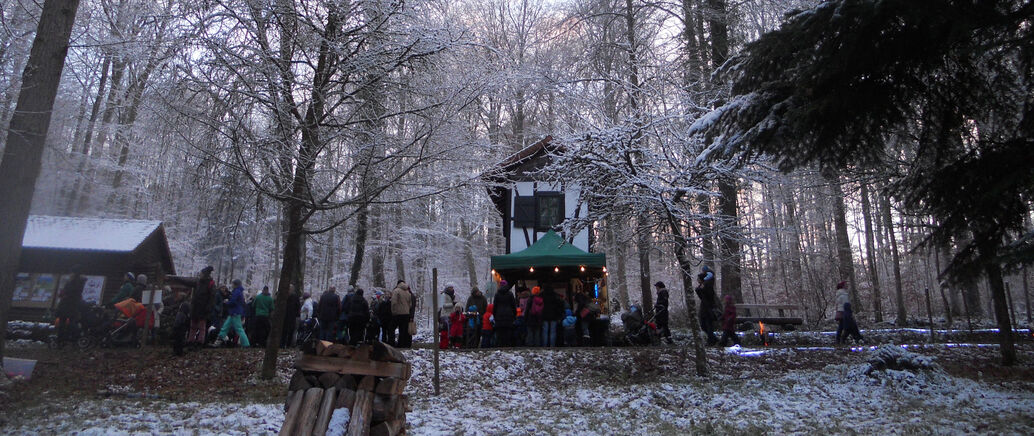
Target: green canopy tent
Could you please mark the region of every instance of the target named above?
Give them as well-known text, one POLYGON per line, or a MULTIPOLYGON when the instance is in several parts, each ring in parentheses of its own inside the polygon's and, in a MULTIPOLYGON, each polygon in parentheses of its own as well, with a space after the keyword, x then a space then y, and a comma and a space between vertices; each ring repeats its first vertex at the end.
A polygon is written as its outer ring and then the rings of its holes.
POLYGON ((532 268, 552 269, 565 267, 588 268, 595 270, 602 270, 605 266, 606 256, 602 253, 588 253, 572 245, 551 230, 537 240, 533 245, 526 249, 518 252, 505 255, 491 256, 491 268, 496 271, 521 270, 528 270, 532 268))

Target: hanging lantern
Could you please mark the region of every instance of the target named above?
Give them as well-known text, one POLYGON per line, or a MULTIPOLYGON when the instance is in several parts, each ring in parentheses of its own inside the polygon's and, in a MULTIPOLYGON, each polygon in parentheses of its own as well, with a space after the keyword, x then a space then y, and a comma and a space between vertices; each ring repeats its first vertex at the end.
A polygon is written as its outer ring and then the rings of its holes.
POLYGON ((581 272, 585 272, 585 268, 584 266, 580 266, 580 270, 581 272))
POLYGON ((557 273, 559 273, 559 268, 558 266, 554 268, 554 272, 557 273))
POLYGON ((534 267, 530 267, 529 270, 529 272, 534 273, 534 267))

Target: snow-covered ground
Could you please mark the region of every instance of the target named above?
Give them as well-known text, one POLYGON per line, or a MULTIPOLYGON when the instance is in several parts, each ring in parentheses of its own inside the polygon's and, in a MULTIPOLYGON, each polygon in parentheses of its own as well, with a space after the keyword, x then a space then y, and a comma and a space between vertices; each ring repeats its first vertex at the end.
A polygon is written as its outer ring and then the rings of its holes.
MULTIPOLYGON (((425 349, 404 351, 414 364, 414 376, 406 390, 411 399, 410 435, 468 434, 699 434, 1034 434, 1034 380, 1003 384, 953 376, 939 369, 917 372, 885 370, 865 375, 872 347, 861 346, 831 350, 827 347, 710 349, 708 354, 715 374, 705 378, 695 377, 690 353, 683 347, 460 351, 440 353, 441 395, 434 396, 432 350, 425 349), (829 357, 838 363, 822 365, 829 357)), ((283 397, 269 398, 266 404, 182 402, 116 396, 58 399, 7 416, 0 410, 0 434, 275 434, 283 420, 283 397)), ((958 347, 936 344, 907 348, 915 353, 997 353, 969 343, 958 347)))

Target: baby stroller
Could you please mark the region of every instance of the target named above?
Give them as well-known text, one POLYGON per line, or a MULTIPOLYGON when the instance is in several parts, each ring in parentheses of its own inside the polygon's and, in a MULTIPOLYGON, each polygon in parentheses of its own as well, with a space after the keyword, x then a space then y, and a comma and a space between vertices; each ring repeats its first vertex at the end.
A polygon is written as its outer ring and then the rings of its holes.
POLYGON ((139 330, 149 322, 153 325, 153 316, 148 320, 146 307, 142 304, 133 299, 127 299, 115 305, 117 311, 110 313, 105 323, 107 327, 99 340, 101 347, 116 347, 125 346, 137 348, 141 346, 139 330))
POLYGON ((622 314, 621 318, 624 328, 626 341, 632 345, 654 345, 658 343, 660 338, 658 329, 652 318, 649 320, 645 320, 641 308, 635 304, 629 307, 629 311, 622 314))
POLYGON ((314 317, 315 318, 310 318, 302 322, 298 332, 297 344, 302 345, 315 340, 318 336, 320 325, 318 319, 314 317))

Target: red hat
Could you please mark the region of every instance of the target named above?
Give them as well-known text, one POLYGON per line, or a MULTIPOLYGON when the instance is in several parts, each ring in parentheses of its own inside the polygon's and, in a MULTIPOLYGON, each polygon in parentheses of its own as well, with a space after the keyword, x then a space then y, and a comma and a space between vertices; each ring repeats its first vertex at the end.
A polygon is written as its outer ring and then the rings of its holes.
POLYGON ((846 281, 842 281, 838 283, 836 287, 838 289, 844 289, 846 286, 847 282, 846 281))

